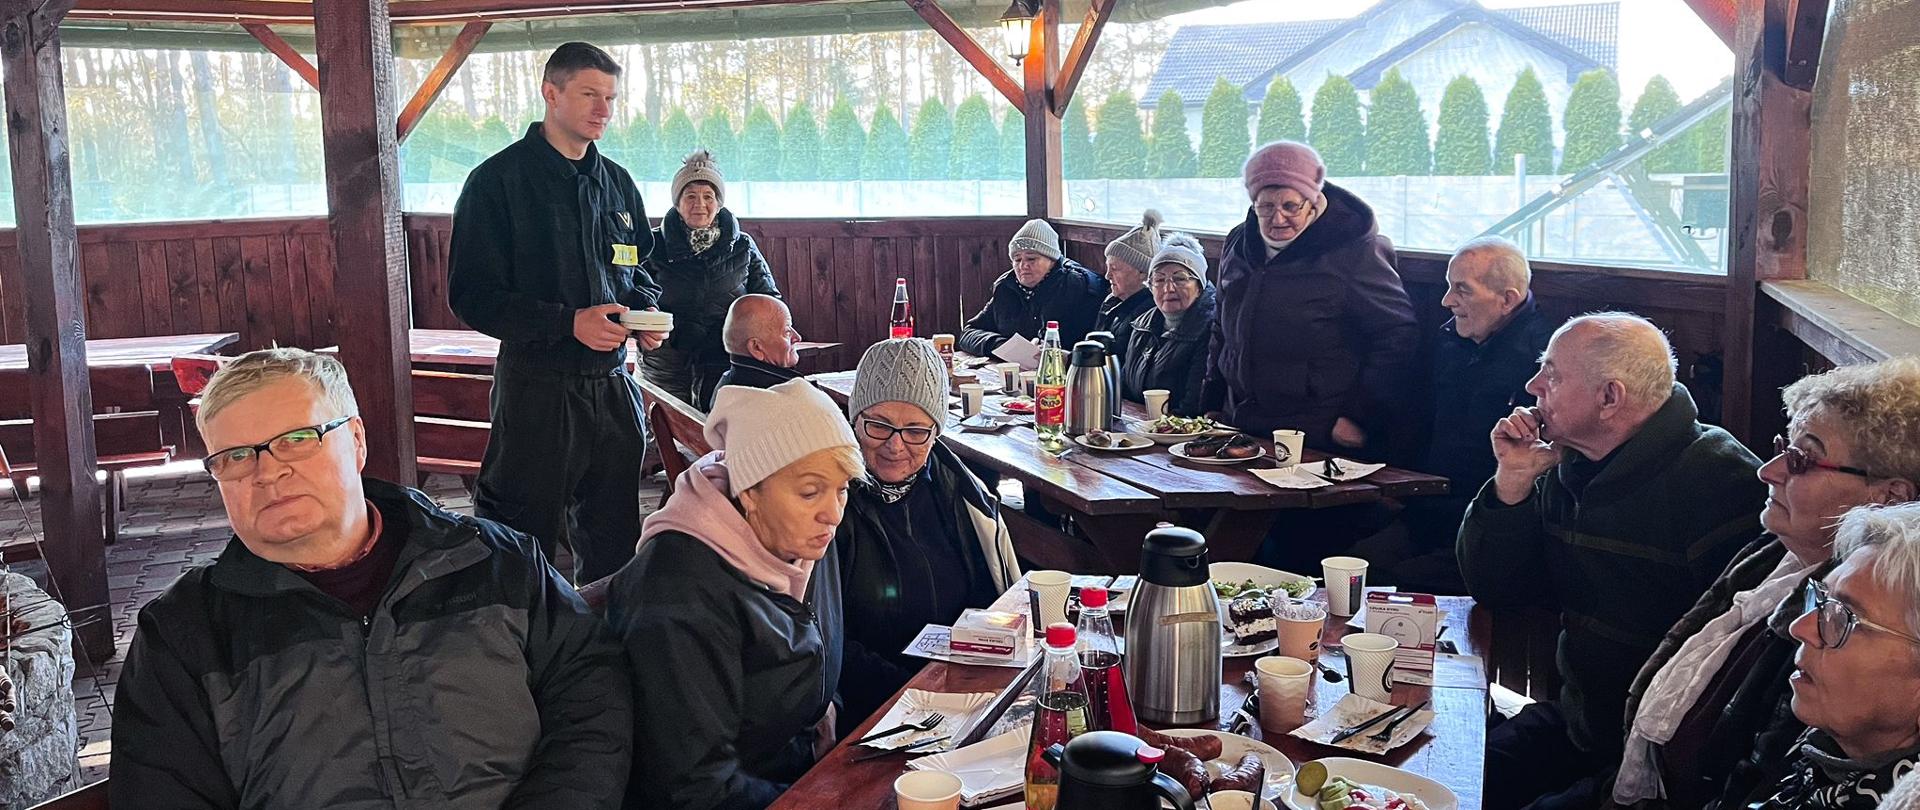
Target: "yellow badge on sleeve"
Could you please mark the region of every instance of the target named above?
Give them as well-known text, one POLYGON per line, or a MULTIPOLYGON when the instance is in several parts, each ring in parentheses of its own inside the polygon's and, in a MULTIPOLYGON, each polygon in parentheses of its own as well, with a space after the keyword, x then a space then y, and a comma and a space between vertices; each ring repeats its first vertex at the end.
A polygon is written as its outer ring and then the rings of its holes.
POLYGON ((613 256, 612 263, 616 265, 635 266, 640 264, 639 254, 636 246, 623 244, 612 244, 613 256))

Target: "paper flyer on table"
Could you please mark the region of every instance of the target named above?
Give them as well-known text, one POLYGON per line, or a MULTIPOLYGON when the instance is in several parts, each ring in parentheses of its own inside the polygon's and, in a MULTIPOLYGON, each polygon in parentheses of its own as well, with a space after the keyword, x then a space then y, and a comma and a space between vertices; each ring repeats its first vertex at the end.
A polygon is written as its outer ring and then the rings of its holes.
POLYGON ((1041 347, 1032 341, 1016 333, 997 348, 992 351, 993 355, 1005 361, 1019 364, 1022 370, 1029 371, 1037 370, 1039 364, 1041 347))
POLYGON ((907 655, 958 664, 977 665, 1024 669, 1032 659, 1034 652, 1031 639, 1023 639, 1026 643, 1017 649, 1011 660, 983 658, 954 653, 951 648, 951 627, 928 623, 901 653, 907 655))

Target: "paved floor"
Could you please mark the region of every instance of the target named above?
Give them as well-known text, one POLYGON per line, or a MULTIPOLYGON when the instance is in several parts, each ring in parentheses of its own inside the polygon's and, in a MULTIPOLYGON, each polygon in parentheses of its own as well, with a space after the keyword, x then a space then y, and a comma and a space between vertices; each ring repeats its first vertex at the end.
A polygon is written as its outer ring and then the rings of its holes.
MULTIPOLYGON (((109 737, 114 690, 140 608, 163 591, 189 567, 210 563, 232 537, 213 481, 195 468, 177 466, 158 476, 131 481, 121 542, 107 549, 107 567, 116 647, 112 658, 102 662, 79 662, 74 688, 81 738, 81 763, 86 784, 105 777, 110 748, 109 737)), ((10 491, 0 491, 0 537, 9 538, 38 533, 37 501, 26 500, 29 519, 24 521, 10 491)), ((472 502, 458 479, 434 475, 425 490, 447 508, 470 515, 472 502)), ((644 509, 658 502, 659 480, 646 481, 640 494, 644 509)), ((35 562, 16 567, 39 579, 45 570, 35 562)), ((563 571, 571 564, 562 558, 563 571)))

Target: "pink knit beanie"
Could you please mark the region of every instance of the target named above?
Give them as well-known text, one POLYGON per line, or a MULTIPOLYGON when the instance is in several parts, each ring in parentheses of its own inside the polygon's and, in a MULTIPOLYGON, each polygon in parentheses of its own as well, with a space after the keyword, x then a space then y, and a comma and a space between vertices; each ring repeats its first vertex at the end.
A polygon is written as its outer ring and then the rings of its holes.
POLYGON ((1279 141, 1263 145, 1250 156, 1243 169, 1244 181, 1250 198, 1257 196, 1262 187, 1277 186, 1292 189, 1313 200, 1317 206, 1324 206, 1323 189, 1326 171, 1324 163, 1316 151, 1308 145, 1291 141, 1279 141))

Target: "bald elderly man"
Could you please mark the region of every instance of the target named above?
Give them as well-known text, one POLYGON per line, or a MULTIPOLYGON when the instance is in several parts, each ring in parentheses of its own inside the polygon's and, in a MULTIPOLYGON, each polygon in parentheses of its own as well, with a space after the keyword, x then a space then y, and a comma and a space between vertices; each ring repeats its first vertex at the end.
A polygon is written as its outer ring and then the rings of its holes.
POLYGON ((760 294, 748 294, 735 299, 730 306, 723 327, 722 341, 731 361, 729 367, 719 379, 718 386, 735 385, 766 388, 802 376, 793 369, 800 362, 796 345, 802 338, 793 325, 789 308, 779 298, 760 294))
POLYGON ((1624 735, 1623 714, 1628 687, 1665 633, 1708 587, 1740 546, 1758 530, 1757 515, 1767 491, 1755 474, 1761 462, 1725 430, 1702 424, 1687 388, 1675 381, 1675 358, 1663 332, 1631 313, 1603 313, 1573 318, 1555 332, 1526 390, 1538 399, 1537 407, 1519 407, 1493 425, 1490 439, 1497 470, 1467 507, 1456 549, 1468 590, 1480 604, 1500 608, 1538 606, 1559 612, 1562 622, 1557 658, 1563 683, 1557 703, 1536 703, 1488 731, 1487 808, 1585 806, 1580 785, 1604 783, 1595 763, 1617 763, 1624 735))

